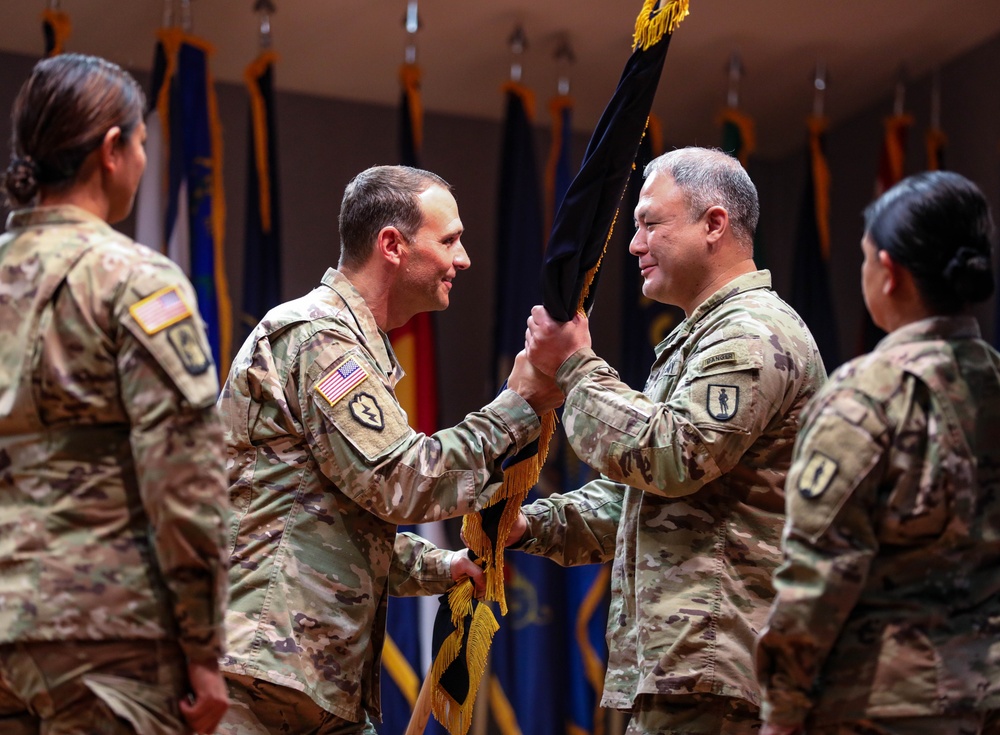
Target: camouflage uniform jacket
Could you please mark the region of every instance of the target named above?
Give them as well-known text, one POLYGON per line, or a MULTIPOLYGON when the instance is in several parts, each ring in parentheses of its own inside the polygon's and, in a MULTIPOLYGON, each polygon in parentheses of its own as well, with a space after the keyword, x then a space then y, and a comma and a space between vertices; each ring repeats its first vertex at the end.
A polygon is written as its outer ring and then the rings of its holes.
POLYGON ((414 546, 414 537, 401 537, 393 554, 396 526, 464 515, 482 506, 496 489, 495 473, 506 452, 520 449, 537 436, 540 421, 527 403, 513 391, 504 391, 483 410, 469 415, 455 427, 426 437, 411 430, 393 392, 403 371, 360 294, 340 272, 329 268, 316 290, 270 311, 240 349, 220 399, 229 452, 230 495, 236 512, 231 534, 231 604, 227 619, 230 646, 224 669, 303 691, 328 712, 352 721, 379 716, 379 674, 391 563, 401 578, 407 565, 416 564, 405 592, 439 593, 451 583, 445 569, 414 546), (421 590, 421 577, 431 578, 421 590))
POLYGON ((765 694, 764 715, 777 724, 797 725, 811 716, 815 722, 936 715, 1000 709, 1000 428, 1000 355, 979 338, 978 326, 972 317, 935 318, 907 325, 884 338, 873 352, 843 365, 807 409, 787 485, 788 518, 784 538, 785 560, 776 577, 777 596, 758 650, 758 671, 765 694))
POLYGON ((658 346, 652 372, 642 393, 629 389, 608 365, 587 349, 575 353, 560 368, 555 379, 566 392, 563 422, 576 453, 605 476, 577 491, 525 506, 531 537, 524 549, 569 564, 604 562, 614 554, 611 607, 608 624, 609 660, 602 705, 629 710, 637 694, 709 693, 760 702, 750 655, 773 595, 770 578, 779 560, 783 480, 790 461, 799 413, 826 377, 815 342, 798 315, 771 290, 769 273, 759 271, 738 277, 707 299, 658 346))
POLYGON ((15 211, 8 220, 8 233, 0 241, 0 323, 5 333, 0 349, 0 643, 67 640, 178 639, 189 659, 213 660, 223 653, 223 614, 226 608, 225 531, 228 524, 222 431, 214 405, 219 386, 190 284, 174 263, 118 233, 100 219, 74 206, 15 211))

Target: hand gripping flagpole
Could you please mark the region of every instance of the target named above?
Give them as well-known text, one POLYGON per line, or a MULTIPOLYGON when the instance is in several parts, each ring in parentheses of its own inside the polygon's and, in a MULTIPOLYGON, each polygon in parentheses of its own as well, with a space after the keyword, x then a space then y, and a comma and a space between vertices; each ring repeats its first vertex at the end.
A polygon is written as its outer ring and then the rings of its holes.
MULTIPOLYGON (((590 140, 578 175, 574 178, 555 217, 542 270, 543 304, 554 318, 567 322, 579 311, 591 310, 597 273, 614 225, 646 126, 672 32, 688 13, 688 0, 645 0, 636 22, 632 54, 615 91, 590 140)), ((435 626, 434 645, 435 659, 427 679, 433 713, 452 735, 465 735, 471 723, 471 712, 497 623, 489 607, 476 602, 471 581, 465 579, 444 596, 435 626)), ((465 516, 462 533, 471 551, 483 566, 486 578, 486 600, 497 602, 503 615, 507 610, 503 581, 503 552, 511 529, 530 488, 536 485, 556 423, 554 410, 543 415, 539 441, 503 463, 503 483, 483 512, 465 516)), ((422 725, 407 730, 408 735, 421 733, 422 725)))

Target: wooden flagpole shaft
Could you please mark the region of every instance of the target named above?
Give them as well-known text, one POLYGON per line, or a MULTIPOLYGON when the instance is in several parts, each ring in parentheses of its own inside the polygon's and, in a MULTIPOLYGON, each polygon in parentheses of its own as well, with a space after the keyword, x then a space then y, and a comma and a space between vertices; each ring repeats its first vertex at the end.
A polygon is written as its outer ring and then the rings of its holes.
POLYGON ((432 703, 431 696, 433 687, 432 678, 429 671, 424 679, 420 689, 419 694, 406 730, 404 735, 423 735, 431 714, 432 703))

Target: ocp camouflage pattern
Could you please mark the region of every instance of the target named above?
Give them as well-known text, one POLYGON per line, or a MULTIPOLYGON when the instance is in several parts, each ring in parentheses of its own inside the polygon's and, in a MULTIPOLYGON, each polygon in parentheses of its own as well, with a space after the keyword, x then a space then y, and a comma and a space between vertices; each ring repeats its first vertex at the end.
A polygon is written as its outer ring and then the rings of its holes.
POLYGON ((0 244, 0 435, 0 644, 38 641, 178 639, 189 659, 210 660, 221 655, 224 643, 222 623, 226 605, 225 532, 228 522, 222 432, 214 404, 218 386, 192 288, 182 272, 168 259, 132 241, 82 209, 66 206, 14 212, 0 244), (165 288, 185 301, 172 324, 149 335, 132 317, 130 308, 165 288), (183 333, 187 356, 201 354, 197 366, 178 352, 174 342, 183 333))
POLYGON ((775 580, 778 594, 758 651, 758 674, 766 693, 765 716, 777 724, 823 724, 862 719, 932 716, 1000 710, 1000 355, 980 338, 978 326, 972 317, 937 317, 916 322, 892 332, 869 354, 843 365, 807 409, 787 487, 788 517, 784 540, 785 560, 775 580))
POLYGON ((555 379, 568 394, 562 418, 576 453, 605 477, 573 493, 525 506, 532 538, 524 549, 569 564, 600 562, 614 556, 611 606, 608 624, 609 660, 602 705, 630 710, 636 695, 707 693, 739 698, 756 705, 760 701, 752 664, 752 647, 773 595, 770 577, 778 563, 780 533, 783 521, 782 492, 800 412, 826 378, 821 356, 801 318, 770 289, 770 274, 760 271, 736 278, 705 301, 659 345, 644 392, 630 390, 607 363, 588 350, 579 351, 562 365, 555 379), (607 540, 617 533, 614 547, 607 540))
POLYGON ((379 718, 379 674, 388 593, 439 594, 451 584, 443 564, 451 555, 427 554, 421 539, 396 535, 396 525, 427 522, 458 516, 481 508, 497 487, 499 463, 508 452, 519 450, 538 435, 540 421, 527 403, 509 389, 454 427, 426 437, 411 430, 393 392, 402 372, 389 344, 360 294, 340 272, 329 268, 316 290, 270 311, 240 349, 220 399, 229 454, 230 495, 236 514, 230 535, 232 604, 227 618, 231 645, 223 669, 300 690, 329 712, 356 723, 367 713, 379 718), (399 567, 413 566, 409 576, 399 567))

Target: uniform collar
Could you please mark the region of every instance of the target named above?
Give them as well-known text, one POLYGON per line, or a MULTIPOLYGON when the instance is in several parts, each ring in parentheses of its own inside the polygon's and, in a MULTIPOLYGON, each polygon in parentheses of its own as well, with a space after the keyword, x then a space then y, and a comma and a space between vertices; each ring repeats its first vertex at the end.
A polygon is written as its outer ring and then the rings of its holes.
POLYGON ((45 225, 72 224, 89 224, 98 226, 105 229, 112 229, 106 221, 95 215, 75 205, 57 205, 51 206, 29 208, 12 211, 8 217, 6 225, 8 230, 22 229, 34 226, 45 225))
POLYGON ((354 330, 359 339, 374 358, 385 375, 397 382, 404 374, 393 351, 388 337, 378 326, 373 315, 363 297, 346 276, 334 268, 328 268, 320 283, 335 292, 344 301, 354 321, 354 330))
POLYGON ((934 316, 905 325, 891 332, 878 343, 875 349, 879 351, 912 342, 935 340, 981 339, 981 330, 975 317, 967 315, 959 316, 934 316))

